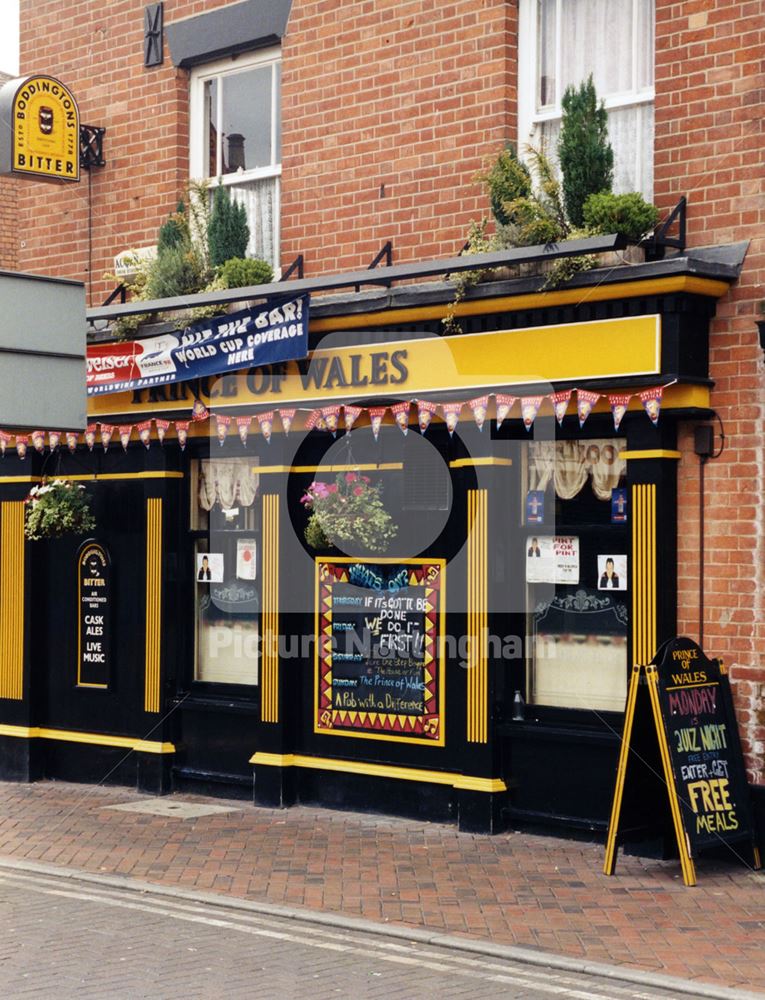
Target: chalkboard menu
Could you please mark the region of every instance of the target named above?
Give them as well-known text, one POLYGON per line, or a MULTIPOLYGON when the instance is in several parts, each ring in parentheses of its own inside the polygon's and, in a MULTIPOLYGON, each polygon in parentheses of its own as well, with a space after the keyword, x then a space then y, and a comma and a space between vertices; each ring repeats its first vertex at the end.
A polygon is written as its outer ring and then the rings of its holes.
POLYGON ((317 560, 316 659, 316 707, 315 732, 321 733, 443 745, 443 659, 439 653, 445 568, 443 560, 413 561, 368 561, 347 559, 321 560, 317 560))
POLYGON ((87 541, 79 551, 77 570, 78 592, 78 631, 77 686, 107 688, 109 680, 109 657, 111 592, 110 561, 106 549, 98 543, 87 541))
POLYGON ((755 867, 761 865, 755 842, 750 799, 728 676, 720 661, 708 658, 697 644, 690 639, 678 637, 665 642, 647 667, 635 666, 628 695, 624 731, 606 851, 605 874, 613 874, 623 801, 637 798, 652 799, 638 803, 645 814, 660 813, 659 783, 647 781, 641 770, 662 771, 685 883, 695 885, 694 859, 704 849, 742 842, 750 846, 755 867))

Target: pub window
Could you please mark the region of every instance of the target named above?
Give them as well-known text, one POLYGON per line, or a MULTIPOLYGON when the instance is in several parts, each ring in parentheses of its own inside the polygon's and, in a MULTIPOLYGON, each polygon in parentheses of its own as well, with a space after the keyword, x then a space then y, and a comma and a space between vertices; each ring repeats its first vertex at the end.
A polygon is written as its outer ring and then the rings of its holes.
POLYGON ((550 707, 622 711, 625 704, 628 669, 627 652, 629 592, 629 539, 625 481, 626 463, 618 454, 627 448, 625 439, 600 439, 532 442, 528 445, 525 474, 526 489, 524 545, 527 600, 527 692, 530 703, 550 707))
POLYGON ((281 113, 280 108, 281 74, 280 49, 270 49, 261 53, 204 65, 191 71, 190 114, 190 172, 192 177, 209 179, 211 186, 220 183, 226 186, 232 199, 245 205, 250 231, 248 256, 265 259, 277 270, 279 263, 279 211, 281 163, 281 113))
POLYGON ((654 109, 654 0, 521 0, 519 18, 519 144, 521 149, 528 144, 540 147, 555 161, 561 118, 561 100, 568 85, 579 86, 592 74, 598 97, 604 100, 608 115, 608 135, 614 151, 614 190, 618 192, 639 191, 650 200, 653 190, 654 109))
POLYGON ((191 525, 193 541, 193 566, 195 589, 195 662, 194 679, 198 681, 257 686, 259 673, 260 549, 260 514, 258 492, 259 481, 255 458, 197 459, 192 465, 191 525))

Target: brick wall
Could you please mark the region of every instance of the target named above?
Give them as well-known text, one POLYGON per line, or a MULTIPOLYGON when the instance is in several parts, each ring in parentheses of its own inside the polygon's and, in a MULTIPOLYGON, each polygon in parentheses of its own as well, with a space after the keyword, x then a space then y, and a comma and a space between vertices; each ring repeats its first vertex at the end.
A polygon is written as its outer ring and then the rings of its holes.
MULTIPOLYGON (((0 178, 0 269, 14 270, 17 266, 18 229, 17 206, 17 182, 11 178, 0 178)), ((0 87, 12 78, 8 74, 0 72, 0 87)))
MULTIPOLYGON (((658 205, 668 210, 682 193, 688 196, 689 246, 751 240, 740 282, 719 302, 711 340, 711 375, 715 382, 712 402, 723 421, 726 436, 724 453, 706 466, 705 645, 711 655, 723 655, 735 683, 737 706, 751 778, 765 781, 765 547, 762 498, 765 485, 765 380, 756 324, 765 292, 765 171, 762 154, 765 116, 765 23, 761 1, 711 5, 702 1, 681 3, 657 0, 655 194, 658 205)), ((693 429, 688 426, 681 437, 680 498, 680 631, 698 637, 699 599, 698 460, 693 453, 693 429)))

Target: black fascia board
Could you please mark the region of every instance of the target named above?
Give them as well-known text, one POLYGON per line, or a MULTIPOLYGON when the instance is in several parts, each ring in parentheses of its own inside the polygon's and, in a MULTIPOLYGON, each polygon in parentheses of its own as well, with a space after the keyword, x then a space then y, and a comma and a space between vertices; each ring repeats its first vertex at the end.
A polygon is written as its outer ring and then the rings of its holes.
POLYGON ((173 64, 178 67, 187 68, 223 57, 278 44, 285 33, 292 0, 245 0, 205 13, 164 25, 173 64))

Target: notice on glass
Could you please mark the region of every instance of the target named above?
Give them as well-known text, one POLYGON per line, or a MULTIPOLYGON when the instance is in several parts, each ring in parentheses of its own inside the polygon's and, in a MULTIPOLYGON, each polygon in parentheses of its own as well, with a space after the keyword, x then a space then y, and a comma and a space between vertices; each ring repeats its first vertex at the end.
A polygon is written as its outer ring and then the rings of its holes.
POLYGON ((530 583, 579 584, 579 538, 575 536, 529 536, 527 540, 526 573, 526 581, 530 583))

